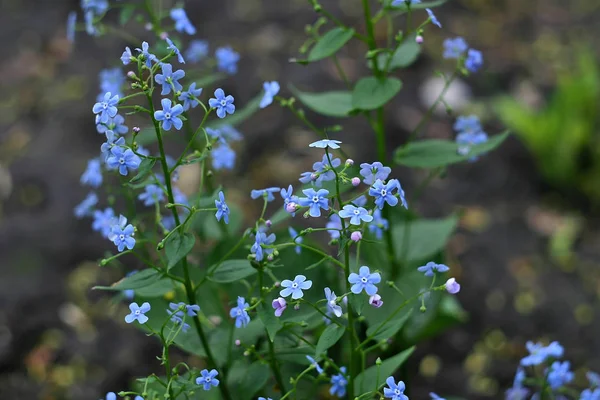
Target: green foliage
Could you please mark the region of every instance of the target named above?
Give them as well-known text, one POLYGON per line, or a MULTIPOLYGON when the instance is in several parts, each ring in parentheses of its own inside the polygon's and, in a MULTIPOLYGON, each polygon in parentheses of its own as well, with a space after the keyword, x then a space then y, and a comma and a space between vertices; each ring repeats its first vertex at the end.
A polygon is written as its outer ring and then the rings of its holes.
POLYGON ((333 346, 341 339, 345 332, 345 327, 336 324, 332 323, 327 326, 320 336, 316 346, 315 355, 318 356, 326 352, 329 348, 333 346))
POLYGON ((395 371, 403 365, 414 351, 414 347, 407 349, 392 357, 385 360, 379 365, 375 365, 368 368, 357 376, 354 383, 356 393, 365 393, 372 390, 380 388, 388 377, 394 374, 395 371))
POLYGON ((389 102, 402 88, 402 82, 396 78, 391 78, 381 79, 374 77, 366 77, 357 82, 352 93, 352 106, 357 109, 364 110, 373 110, 383 106, 389 102))
POLYGON ((190 253, 195 243, 196 236, 188 232, 183 233, 179 230, 174 230, 165 241, 165 249, 166 257, 168 262, 167 267, 168 270, 175 266, 179 261, 190 253))
POLYGON ((335 117, 344 117, 349 116, 353 109, 352 100, 352 93, 345 91, 337 91, 314 93, 303 92, 292 87, 292 91, 305 106, 315 112, 326 116, 335 117))
POLYGON ((331 30, 318 40, 316 44, 311 50, 308 55, 308 62, 315 62, 327 58, 334 55, 338 51, 351 39, 355 32, 354 29, 349 29, 338 27, 331 30))

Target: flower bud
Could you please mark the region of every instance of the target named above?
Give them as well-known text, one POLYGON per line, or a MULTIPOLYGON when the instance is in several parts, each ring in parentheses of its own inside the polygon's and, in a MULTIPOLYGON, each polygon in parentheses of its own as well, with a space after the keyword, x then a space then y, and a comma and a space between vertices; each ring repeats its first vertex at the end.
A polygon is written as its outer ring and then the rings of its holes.
POLYGON ((294 213, 296 211, 297 205, 296 203, 292 202, 291 202, 286 205, 286 211, 289 213, 294 213))
POLYGON ((145 29, 149 31, 153 29, 153 27, 152 23, 149 22, 145 24, 145 29))
POLYGON ((273 254, 269 254, 267 257, 268 262, 269 261, 273 261, 274 258, 273 254))
POLYGON ((300 309, 300 305, 298 302, 294 307, 295 310, 299 310, 300 309))
POLYGON ((161 32, 160 37, 162 40, 166 40, 167 37, 168 39, 168 33, 166 32, 161 32))
POLYGON ((140 132, 141 130, 141 128, 137 126, 134 126, 132 129, 133 133, 136 134, 140 132))
POLYGON ((277 280, 274 284, 274 287, 278 288, 279 286, 280 288, 281 283, 278 281, 277 280))
POLYGON ((317 180, 318 176, 316 173, 312 173, 310 177, 312 181, 313 181, 317 180))
POLYGON ((383 304, 383 301, 381 300, 381 296, 377 294, 375 294, 369 298, 369 304, 376 308, 380 308, 383 304))
POLYGON ((359 231, 354 231, 353 233, 352 231, 350 238, 355 242, 359 242, 362 238, 362 233, 359 231))
POLYGON ((240 346, 241 345, 241 341, 238 339, 235 340, 235 345, 238 346, 240 346))
POLYGON ((419 35, 417 35, 415 39, 416 43, 421 44, 425 41, 424 40, 423 36, 419 35))
POLYGON ((358 187, 356 186, 360 185, 361 181, 359 177, 353 177, 351 181, 351 182, 354 187, 358 187))
POLYGON ((130 71, 127 74, 127 76, 131 79, 135 79, 133 80, 137 79, 137 77, 135 73, 136 72, 130 71))
POLYGON ((351 167, 350 166, 354 165, 354 160, 350 159, 347 159, 345 163, 346 168, 347 167, 351 167))
POLYGON ((452 294, 456 294, 460 291, 461 285, 457 282, 456 282, 455 278, 449 278, 445 284, 445 287, 448 293, 452 294))
POLYGON ((266 226, 266 227, 270 228, 272 225, 272 221, 270 220, 266 220, 265 224, 266 226))

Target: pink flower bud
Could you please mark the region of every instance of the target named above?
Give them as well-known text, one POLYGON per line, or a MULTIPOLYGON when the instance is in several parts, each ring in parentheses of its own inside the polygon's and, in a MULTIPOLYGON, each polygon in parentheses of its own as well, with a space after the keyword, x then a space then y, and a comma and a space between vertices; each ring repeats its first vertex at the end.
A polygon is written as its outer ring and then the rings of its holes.
POLYGON ((350 159, 347 159, 345 163, 346 166, 348 167, 354 165, 354 160, 350 159))
POLYGON ((312 181, 313 181, 317 180, 318 176, 317 174, 313 173, 312 172, 311 177, 310 175, 312 181))
POLYGON ((235 340, 235 345, 238 346, 240 346, 241 345, 241 341, 238 339, 235 340))
POLYGON ((272 224, 271 220, 267 220, 265 223, 265 224, 269 229, 272 225, 272 224))
POLYGON ((268 262, 269 261, 273 261, 274 258, 273 254, 269 254, 267 257, 268 262))
POLYGON ((376 308, 380 308, 383 304, 383 300, 382 302, 381 297, 379 294, 375 294, 369 298, 369 304, 376 308))
POLYGON ((352 231, 350 238, 355 242, 357 242, 361 240, 362 238, 362 233, 359 231, 354 231, 353 233, 352 231))
POLYGON ((415 38, 416 43, 421 44, 425 41, 424 40, 423 36, 419 35, 415 38))
POLYGON ((280 288, 281 283, 278 281, 277 280, 274 284, 274 287, 278 288, 279 286, 280 288))
POLYGON ((456 282, 455 278, 449 278, 445 284, 445 285, 447 292, 451 294, 455 294, 459 292, 461 287, 459 283, 457 282, 456 282))
POLYGON ((130 70, 127 74, 128 77, 132 79, 135 79, 136 77, 136 76, 135 72, 131 71, 130 70))
POLYGON ((168 38, 168 34, 167 32, 163 32, 160 34, 160 38, 163 40, 167 40, 165 39, 168 38))
POLYGON ((361 179, 359 177, 356 177, 352 178, 351 182, 354 187, 356 187, 361 184, 361 179))
POLYGON ((292 202, 291 202, 286 205, 286 211, 289 213, 294 213, 296 211, 297 205, 296 203, 292 202))
POLYGON ((294 307, 295 310, 299 310, 300 308, 300 304, 296 304, 294 307))
POLYGON ((141 130, 141 128, 137 126, 134 126, 132 129, 134 133, 139 133, 141 130))
POLYGON ((281 297, 274 299, 272 302, 272 307, 275 309, 274 314, 276 317, 280 317, 287 307, 287 303, 285 299, 282 297, 281 297))

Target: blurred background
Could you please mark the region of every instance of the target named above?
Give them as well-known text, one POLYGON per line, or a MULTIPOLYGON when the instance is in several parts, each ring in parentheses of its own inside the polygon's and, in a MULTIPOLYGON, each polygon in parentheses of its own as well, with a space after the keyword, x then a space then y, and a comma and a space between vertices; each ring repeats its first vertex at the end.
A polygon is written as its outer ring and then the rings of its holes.
MULTIPOLYGON (((433 72, 453 68, 441 59, 442 39, 459 35, 485 54, 485 70, 454 85, 446 98, 456 115, 477 113, 491 136, 509 127, 514 134, 500 148, 475 163, 450 167, 444 179, 436 179, 413 208, 426 217, 441 217, 462 209, 461 225, 446 249, 453 275, 463 284, 458 297, 468 316, 463 323, 421 346, 410 362, 414 397, 421 400, 429 391, 473 399, 503 398, 503 390, 509 386, 526 340, 560 340, 577 372, 577 380, 584 385, 583 373, 588 369, 600 370, 600 231, 597 224, 600 210, 600 43, 600 3, 596 0, 451 0, 435 11, 444 28, 427 27, 423 54, 411 68, 398 74, 405 86, 387 110, 388 152, 402 144, 441 88, 433 72)), ((91 109, 98 91, 98 71, 118 64, 125 42, 117 37, 94 39, 78 31, 74 47, 64 38, 67 12, 80 9, 78 0, 0 0, 0 35, 3 56, 0 61, 0 399, 94 399, 127 386, 133 377, 157 371, 158 344, 122 321, 123 305, 89 289, 98 282, 110 283, 120 277, 96 263, 111 246, 90 230, 90 220, 75 220, 72 209, 88 192, 78 184, 88 159, 97 155, 102 139, 95 131, 91 109)), ((317 19, 306 0, 187 1, 185 7, 201 38, 210 41, 211 49, 228 44, 241 54, 238 74, 225 81, 223 88, 235 96, 237 104, 245 104, 260 91, 264 80, 279 80, 283 96, 290 96, 289 84, 308 91, 341 88, 342 83, 329 60, 305 66, 288 62, 305 40, 304 27, 317 19)), ((251 188, 290 184, 315 161, 305 146, 316 138, 285 110, 273 105, 238 127, 245 137, 234 172, 225 175, 226 186, 233 201, 243 206, 251 188)), ((336 138, 343 141, 350 156, 361 163, 374 160, 375 148, 368 125, 352 120, 336 138)), ((361 9, 355 0, 322 0, 323 5, 350 24, 363 31, 361 9)), ((365 74, 364 49, 354 42, 339 57, 351 80, 365 74)), ((453 138, 452 119, 441 110, 429 124, 422 137, 453 138)), ((409 193, 426 174, 397 167, 394 172, 409 193)), ((309 113, 309 117, 320 126, 337 122, 309 113)), ((247 205, 249 219, 259 213, 247 205)), ((137 36, 154 40, 140 28, 137 36)))

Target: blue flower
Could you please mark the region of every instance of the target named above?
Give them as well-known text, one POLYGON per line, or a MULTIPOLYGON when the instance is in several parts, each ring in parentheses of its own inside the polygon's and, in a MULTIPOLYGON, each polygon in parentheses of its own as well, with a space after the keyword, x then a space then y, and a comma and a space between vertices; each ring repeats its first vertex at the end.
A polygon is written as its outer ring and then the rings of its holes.
POLYGON ((505 393, 505 400, 526 400, 529 393, 529 390, 525 388, 521 387, 512 387, 514 388, 509 388, 505 393))
POLYGON ((262 261, 264 257, 264 254, 270 254, 275 250, 271 248, 264 248, 263 246, 271 245, 276 239, 275 234, 271 234, 267 236, 265 232, 258 232, 255 237, 255 242, 251 248, 251 253, 255 254, 256 261, 262 261))
POLYGON ((438 272, 441 273, 449 271, 449 267, 443 264, 437 264, 434 262, 428 262, 426 265, 418 267, 417 269, 419 272, 423 272, 425 276, 429 277, 434 276, 434 272, 438 272))
POLYGON ((122 88, 125 82, 125 76, 120 68, 116 67, 116 68, 105 69, 100 71, 99 75, 100 83, 100 93, 97 99, 99 102, 103 101, 104 94, 107 92, 110 92, 121 97, 123 96, 122 88))
POLYGON ((250 322, 250 318, 248 313, 245 309, 249 307, 249 305, 243 297, 238 296, 237 301, 237 306, 230 310, 230 316, 235 319, 235 324, 236 328, 245 327, 250 322))
POLYGON ((383 209, 385 202, 391 206, 396 206, 398 203, 398 199, 393 192, 396 188, 397 194, 400 198, 404 207, 408 208, 404 194, 404 193, 398 180, 392 179, 385 184, 378 178, 373 185, 369 190, 369 195, 375 197, 375 204, 379 209, 383 209))
POLYGON ((164 200, 164 193, 161 187, 154 184, 150 184, 145 187, 145 191, 138 196, 138 199, 143 202, 144 206, 151 206, 164 200))
POLYGON ((211 152, 212 160, 212 166, 214 170, 228 169, 230 170, 234 168, 235 165, 236 155, 235 151, 228 145, 225 143, 223 143, 218 146, 213 148, 211 152))
POLYGON ((442 26, 440 22, 434 14, 432 10, 428 8, 427 7, 426 11, 428 14, 429 18, 433 24, 439 27, 440 28, 442 28, 442 26))
POLYGON ((340 216, 336 214, 332 214, 327 224, 326 223, 326 228, 329 229, 328 232, 329 233, 332 240, 337 239, 340 237, 340 231, 342 228, 340 216))
POLYGON ((446 400, 446 399, 441 397, 435 393, 433 392, 431 392, 429 393, 431 400, 446 400))
POLYGON ((321 189, 317 191, 311 188, 303 190, 303 193, 308 197, 298 198, 298 204, 305 207, 309 207, 309 215, 313 217, 320 217, 321 213, 320 209, 329 210, 328 198, 326 197, 329 193, 329 191, 325 189, 321 189))
POLYGON ((125 146, 125 139, 117 135, 112 131, 106 131, 106 142, 101 145, 101 152, 104 158, 105 163, 107 162, 109 157, 111 157, 111 149, 116 146, 125 146))
POLYGON ((340 148, 339 144, 343 142, 336 140, 323 139, 309 144, 309 147, 326 149, 324 148, 338 149, 340 148))
POLYGON ((280 192, 282 188, 276 187, 269 187, 269 188, 258 190, 252 190, 251 193, 251 198, 253 199, 257 199, 266 196, 267 203, 272 201, 275 200, 274 193, 280 192))
POLYGON ((97 36, 99 33, 94 24, 94 19, 95 17, 93 12, 89 11, 88 12, 84 12, 84 17, 86 28, 86 32, 91 36, 97 36))
POLYGON ((468 46, 467 42, 461 37, 457 37, 453 39, 446 39, 443 44, 444 48, 444 52, 443 57, 447 59, 457 59, 464 55, 465 52, 467 52, 468 46))
POLYGON ((99 15, 105 13, 108 9, 108 0, 81 0, 81 7, 83 12, 91 12, 94 14, 99 15))
POLYGON ((467 70, 473 73, 478 72, 483 65, 483 57, 481 52, 477 50, 473 49, 469 49, 468 52, 467 57, 465 61, 465 66, 467 70))
POLYGON ((351 273, 348 278, 348 282, 352 284, 351 291, 352 293, 357 294, 361 293, 363 289, 370 296, 374 295, 378 290, 376 284, 380 283, 381 277, 379 273, 371 273, 369 267, 365 266, 361 266, 359 270, 359 274, 351 273))
POLYGON ((539 343, 534 343, 530 341, 526 342, 526 347, 530 354, 521 360, 521 366, 533 366, 542 364, 548 357, 558 358, 562 357, 564 350, 562 346, 556 341, 547 346, 543 346, 543 344, 539 343))
POLYGON ((193 304, 195 305, 188 305, 182 302, 178 303, 175 303, 171 302, 168 307, 172 310, 183 314, 183 311, 190 317, 195 317, 200 310, 200 309, 199 305, 193 304), (185 310, 180 310, 182 308, 185 310))
POLYGON ((164 39, 166 40, 168 45, 167 49, 171 50, 177 57, 179 63, 184 64, 185 64, 185 60, 183 56, 178 48, 174 43, 172 40, 167 37, 167 38, 164 39))
POLYGON ((76 24, 77 20, 77 15, 75 11, 72 11, 68 14, 67 21, 66 36, 69 42, 73 43, 75 39, 76 24))
POLYGON ((113 131, 115 134, 122 135, 126 134, 128 131, 128 127, 124 124, 125 120, 124 117, 118 114, 113 118, 109 118, 107 122, 105 123, 100 122, 100 117, 98 114, 96 117, 96 129, 99 134, 105 134, 109 131, 113 131))
POLYGON ((417 4, 421 3, 421 0, 393 0, 391 4, 392 6, 397 7, 403 5, 410 5, 417 4))
POLYGON ((123 53, 122 54, 121 58, 120 58, 123 64, 123 65, 127 65, 132 61, 134 60, 134 57, 129 47, 126 47, 123 53))
POLYGON ((231 125, 222 125, 219 130, 220 134, 224 138, 228 141, 238 141, 242 139, 243 138, 241 133, 231 125))
POLYGON ((97 232, 99 232, 104 238, 108 238, 110 234, 112 226, 117 222, 114 212, 112 208, 107 208, 103 211, 99 210, 95 210, 93 214, 94 219, 92 223, 92 229, 97 232))
POLYGON ((180 130, 183 126, 183 122, 179 116, 179 115, 183 113, 183 107, 180 103, 173 106, 170 99, 162 98, 161 103, 163 109, 155 111, 154 118, 158 121, 162 121, 162 129, 166 131, 170 130, 173 125, 176 130, 180 130))
POLYGON ((191 23, 187 16, 186 11, 182 8, 175 8, 170 11, 170 16, 175 23, 175 29, 179 32, 184 32, 189 35, 193 35, 196 33, 196 29, 191 23))
POLYGON ((392 376, 391 376, 386 379, 387 387, 384 388, 384 396, 393 400, 409 400, 408 396, 404 395, 405 385, 403 381, 399 381, 397 384, 392 376))
POLYGON ((313 181, 313 177, 315 179, 317 179, 316 175, 312 172, 303 172, 300 177, 299 180, 301 183, 305 183, 305 184, 310 182, 313 181))
POLYGON ((337 297, 333 291, 328 287, 326 287, 325 289, 324 287, 325 298, 327 301, 327 305, 328 311, 332 313, 337 317, 341 317, 342 313, 342 308, 337 303, 337 297))
POLYGON ((96 194, 92 192, 90 192, 83 201, 74 208, 74 215, 78 218, 82 218, 86 216, 91 215, 93 207, 97 204, 98 198, 96 194))
MULTIPOLYGON (((458 145, 457 153, 462 156, 466 156, 470 153, 473 146, 484 143, 488 141, 488 135, 484 132, 481 131, 476 133, 463 132, 458 134, 456 138, 456 142, 458 145)), ((468 158, 470 162, 476 161, 479 157, 477 156, 468 158)))
POLYGON ((467 116, 459 116, 453 126, 454 130, 458 133, 468 133, 473 134, 478 133, 483 131, 482 126, 479 119, 476 115, 471 115, 467 116))
POLYGON ((114 118, 117 114, 118 111, 117 106, 119 102, 119 95, 112 96, 111 92, 106 92, 104 96, 103 100, 98 102, 94 105, 92 110, 94 114, 99 114, 99 121, 103 123, 107 123, 110 118, 114 118))
POLYGON ((217 116, 220 118, 225 118, 226 114, 232 114, 235 112, 234 97, 230 95, 225 96, 223 89, 219 88, 214 91, 215 98, 209 98, 209 106, 216 109, 217 116))
MULTIPOLYGON (((317 187, 321 186, 323 181, 331 181, 335 179, 335 173, 331 168, 338 168, 341 164, 341 160, 338 158, 333 158, 333 156, 330 156, 331 160, 331 165, 327 154, 324 154, 322 160, 314 163, 313 166, 314 171, 314 175, 316 175, 314 182, 317 187)), ((311 181, 313 175, 311 172, 311 181)))
POLYGON ((285 288, 280 291, 280 296, 284 297, 292 296, 292 299, 298 299, 303 297, 303 290, 309 290, 312 286, 312 281, 306 279, 305 275, 297 275, 293 281, 286 279, 281 282, 281 287, 285 288))
POLYGON ((120 174, 124 176, 128 175, 129 170, 133 170, 138 168, 141 162, 140 157, 135 154, 131 149, 127 148, 123 148, 119 146, 113 146, 110 150, 110 154, 106 161, 109 168, 114 169, 118 168, 120 174))
POLYGON ((353 205, 360 207, 364 207, 367 203, 367 198, 365 195, 361 195, 353 201, 352 202, 353 205))
POLYGON ((592 388, 593 387, 600 387, 600 374, 596 373, 592 371, 588 371, 586 374, 586 378, 587 378, 592 388))
POLYGON ((194 81, 189 87, 187 91, 182 92, 178 99, 183 102, 183 110, 186 111, 197 106, 199 103, 197 99, 201 95, 203 88, 196 89, 196 84, 194 81))
POLYGON ((145 64, 147 68, 151 68, 152 66, 152 62, 159 62, 157 58, 154 54, 149 53, 149 45, 145 40, 142 44, 142 48, 136 48, 136 52, 137 51, 142 54, 141 55, 142 60, 145 61, 145 64))
POLYGON ((579 400, 600 400, 600 389, 596 389, 592 391, 592 389, 585 389, 581 394, 579 398, 579 400))
POLYGON ((183 316, 183 312, 179 311, 176 311, 166 310, 168 314, 170 317, 171 322, 172 322, 177 326, 181 326, 181 330, 184 332, 187 332, 191 326, 187 323, 184 320, 183 316))
MULTIPOLYGON (((293 195, 293 189, 292 185, 289 185, 288 189, 282 188, 280 192, 280 194, 284 202, 283 207, 288 213, 287 208, 288 204, 293 203, 298 203, 298 196, 293 195)), ((289 213, 293 216, 295 216, 295 212, 293 212, 289 213)))
POLYGON ((129 306, 131 313, 125 316, 125 322, 129 324, 137 320, 141 324, 145 324, 149 318, 145 314, 152 308, 148 302, 144 302, 140 307, 137 303, 133 302, 129 306))
POLYGON ((341 218, 350 218, 350 225, 360 225, 362 221, 367 222, 372 222, 373 218, 364 207, 355 207, 354 205, 348 204, 343 207, 338 213, 341 218))
POLYGON ((117 395, 113 392, 108 392, 105 397, 105 400, 117 400, 117 395))
POLYGON ((240 57, 238 53, 234 51, 231 47, 227 46, 216 49, 215 55, 217 60, 217 66, 219 71, 223 71, 229 74, 235 74, 237 71, 237 62, 239 61, 240 57))
POLYGON ((217 221, 220 221, 222 218, 227 225, 229 222, 230 209, 226 203, 224 195, 222 191, 220 191, 219 194, 219 199, 215 201, 215 205, 217 209, 216 216, 217 221))
MULTIPOLYGON (((294 241, 294 243, 300 244, 304 241, 302 236, 298 236, 298 232, 295 229, 290 226, 289 228, 288 226, 288 231, 290 235, 294 241)), ((298 245, 296 246, 295 247, 295 251, 297 254, 301 254, 302 247, 298 245)))
POLYGON ((391 168, 385 166, 380 162, 375 162, 371 164, 367 163, 360 163, 360 175, 364 177, 363 182, 368 185, 372 185, 377 179, 384 181, 386 180, 391 172, 391 168))
POLYGON ((203 385, 203 389, 206 391, 211 389, 212 385, 215 387, 219 385, 219 380, 215 377, 219 374, 214 368, 210 372, 206 369, 201 370, 201 376, 196 378, 196 385, 203 385))
POLYGON ((383 236, 383 232, 387 230, 389 226, 388 220, 382 217, 381 209, 376 208, 373 213, 373 222, 368 226, 370 232, 374 234, 378 240, 381 240, 383 236))
POLYGON ((306 357, 309 361, 314 368, 315 366, 315 368, 319 374, 321 374, 325 371, 323 369, 314 358, 308 355, 306 355, 306 357))
POLYGON ((112 241, 117 247, 119 252, 122 252, 126 247, 130 250, 134 248, 136 242, 134 238, 135 230, 132 224, 127 224, 127 218, 120 214, 119 218, 111 228, 110 235, 109 233, 108 239, 112 241))
POLYGON ((193 40, 189 45, 189 46, 185 53, 185 57, 191 62, 197 62, 208 55, 208 43, 203 40, 193 40))
POLYGON ((340 374, 333 375, 330 382, 332 386, 329 391, 332 396, 334 395, 339 398, 343 398, 346 393, 346 387, 348 383, 347 378, 343 375, 347 372, 345 367, 340 367, 340 374))
POLYGON ((161 84, 162 88, 161 95, 166 95, 170 93, 173 86, 175 92, 180 92, 182 89, 182 85, 177 81, 185 76, 185 72, 181 69, 174 72, 172 65, 164 62, 161 66, 162 74, 156 74, 155 79, 156 83, 161 84))
POLYGON ((98 188, 102 183, 103 179, 101 169, 101 162, 97 159, 92 159, 88 161, 87 167, 80 179, 80 182, 84 185, 88 185, 94 188, 98 188))
POLYGON ((552 364, 547 374, 548 383, 552 389, 557 389, 571 382, 574 378, 574 373, 570 369, 570 364, 568 361, 562 362, 556 361, 552 363, 552 364))
POLYGON ((264 94, 259 105, 261 109, 266 107, 272 103, 274 97, 280 92, 280 87, 279 83, 275 81, 265 82, 263 84, 264 94))

